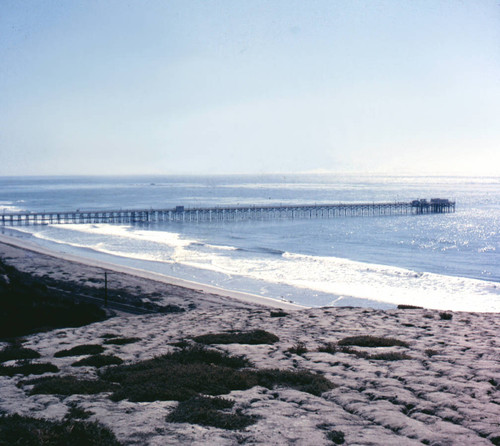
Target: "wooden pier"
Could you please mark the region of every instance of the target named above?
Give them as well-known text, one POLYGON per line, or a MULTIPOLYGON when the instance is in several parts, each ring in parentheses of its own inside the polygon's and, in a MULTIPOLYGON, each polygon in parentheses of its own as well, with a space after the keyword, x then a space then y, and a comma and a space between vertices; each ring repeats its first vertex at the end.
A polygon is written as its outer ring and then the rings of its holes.
POLYGON ((0 214, 0 225, 7 226, 21 226, 47 224, 85 224, 108 223, 126 224, 155 222, 201 222, 279 219, 300 219, 323 218, 369 216, 429 214, 455 212, 455 202, 445 199, 431 199, 430 201, 424 200, 414 200, 410 202, 367 203, 294 205, 231 206, 188 208, 182 206, 166 209, 120 210, 105 210, 62 212, 28 212, 6 213, 0 214))

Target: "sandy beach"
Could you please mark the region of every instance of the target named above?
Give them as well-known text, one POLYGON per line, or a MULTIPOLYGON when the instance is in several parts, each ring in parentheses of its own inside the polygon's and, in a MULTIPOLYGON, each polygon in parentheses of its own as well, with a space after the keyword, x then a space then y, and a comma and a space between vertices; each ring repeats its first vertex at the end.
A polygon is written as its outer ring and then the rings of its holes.
POLYGON ((423 309, 374 310, 363 308, 308 308, 242 293, 235 293, 146 272, 52 253, 27 242, 0 235, 0 257, 20 270, 39 276, 102 288, 103 270, 111 272, 109 286, 158 304, 182 306, 186 311, 174 314, 118 315, 107 320, 82 327, 61 329, 27 336, 23 346, 41 353, 34 362, 55 364, 59 369, 55 376, 71 375, 81 378, 97 378, 96 367, 73 367, 74 357, 54 357, 55 352, 84 344, 100 343, 109 333, 134 338, 135 342, 124 345, 105 345, 106 353, 115 355, 127 363, 134 363, 179 350, 174 344, 204 334, 261 329, 276 335, 280 340, 271 344, 213 344, 209 348, 247 358, 255 369, 307 370, 328 379, 334 387, 318 396, 283 385, 270 389, 259 385, 245 390, 234 390, 223 396, 235 401, 232 411, 256 417, 255 423, 241 430, 229 430, 195 424, 166 422, 166 417, 178 406, 176 401, 133 402, 128 400, 111 401, 107 392, 89 395, 29 395, 29 388, 19 385, 27 376, 0 376, 0 412, 61 421, 74 404, 91 413, 90 419, 109 427, 123 445, 189 444, 200 445, 269 444, 323 445, 332 444, 361 445, 500 445, 500 344, 497 338, 500 331, 500 316, 494 313, 446 313, 423 309), (400 340, 400 345, 377 347, 358 346, 341 347, 343 339, 356 336, 369 336, 400 340), (270 317, 277 308, 283 309, 282 317, 270 317))

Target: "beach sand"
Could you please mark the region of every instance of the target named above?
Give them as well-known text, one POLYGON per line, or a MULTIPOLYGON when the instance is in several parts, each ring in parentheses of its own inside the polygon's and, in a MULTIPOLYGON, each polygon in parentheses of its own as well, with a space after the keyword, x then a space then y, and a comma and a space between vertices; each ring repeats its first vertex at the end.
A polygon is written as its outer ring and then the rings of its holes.
POLYGON ((187 309, 181 313, 118 316, 83 327, 60 329, 28 336, 23 346, 37 350, 42 356, 34 362, 50 362, 60 368, 59 374, 93 378, 97 375, 94 367, 72 367, 74 357, 55 358, 53 353, 79 345, 100 342, 104 333, 140 338, 137 342, 125 345, 105 345, 106 353, 117 355, 127 362, 136 362, 176 350, 172 343, 210 332, 262 329, 277 335, 280 342, 269 345, 214 344, 213 348, 236 355, 245 355, 257 369, 307 370, 321 374, 336 386, 319 397, 283 386, 271 390, 258 386, 224 396, 237 401, 233 410, 260 417, 256 423, 239 432, 184 423, 169 423, 164 419, 178 404, 172 401, 141 402, 111 401, 107 394, 62 396, 29 394, 17 386, 24 376, 0 377, 0 411, 56 420, 62 419, 74 403, 92 413, 90 420, 99 422, 110 428, 124 445, 194 444, 198 445, 271 444, 322 445, 333 444, 331 432, 342 432, 345 445, 483 445, 500 444, 500 314, 454 312, 451 319, 442 319, 439 311, 422 309, 385 311, 362 308, 305 308, 241 293, 233 293, 131 269, 101 264, 48 252, 3 236, 0 245, 0 257, 21 270, 35 274, 102 287, 103 268, 114 271, 110 276, 110 285, 162 304, 175 304, 187 309), (365 335, 395 338, 408 343, 408 347, 353 347, 354 351, 319 352, 319 348, 347 337, 365 335), (384 360, 365 357, 381 353, 405 354, 412 359, 384 360), (285 317, 270 317, 277 306, 287 312, 285 317), (290 353, 289 348, 304 346, 302 354, 290 353))

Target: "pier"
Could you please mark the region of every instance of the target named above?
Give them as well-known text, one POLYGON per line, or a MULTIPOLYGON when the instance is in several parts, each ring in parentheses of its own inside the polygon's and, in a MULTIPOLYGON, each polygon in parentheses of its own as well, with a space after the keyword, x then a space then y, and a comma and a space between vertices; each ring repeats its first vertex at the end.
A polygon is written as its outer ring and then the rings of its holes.
POLYGON ((109 210, 50 212, 27 212, 5 213, 0 214, 0 226, 21 226, 47 224, 85 224, 108 223, 126 224, 168 222, 196 222, 281 219, 301 219, 370 216, 411 215, 446 213, 455 212, 455 202, 447 199, 437 199, 425 200, 420 199, 409 202, 314 204, 308 205, 275 205, 229 206, 189 208, 182 206, 167 209, 117 210, 109 210))

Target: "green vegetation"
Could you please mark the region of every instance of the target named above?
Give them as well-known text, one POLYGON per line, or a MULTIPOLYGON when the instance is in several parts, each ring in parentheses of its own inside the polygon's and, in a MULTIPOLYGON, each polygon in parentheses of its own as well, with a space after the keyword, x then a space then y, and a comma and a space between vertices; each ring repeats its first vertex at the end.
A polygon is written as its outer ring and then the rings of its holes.
POLYGON ((121 387, 114 392, 111 399, 116 400, 128 399, 132 401, 177 400, 184 401, 200 393, 208 395, 228 394, 231 390, 249 388, 245 374, 236 370, 249 364, 244 358, 230 356, 214 350, 208 350, 196 347, 168 354, 149 360, 134 364, 118 366, 108 369, 101 373, 101 377, 105 380, 120 383, 121 387))
POLYGON ((405 353, 395 352, 390 352, 374 354, 370 354, 364 351, 360 351, 347 346, 346 347, 342 347, 339 351, 343 353, 351 354, 359 358, 371 360, 384 360, 388 361, 405 360, 415 359, 405 353))
POLYGON ((196 396, 180 403, 172 413, 167 416, 166 422, 189 423, 215 427, 229 430, 242 429, 256 422, 258 418, 238 413, 227 413, 221 412, 221 410, 233 408, 234 401, 217 397, 213 398, 200 396, 196 396))
POLYGON ((360 335, 362 336, 347 337, 339 341, 338 340, 338 345, 343 346, 375 347, 385 347, 396 346, 409 347, 409 344, 404 341, 399 340, 392 338, 377 337, 368 335, 360 335))
POLYGON ((93 355, 103 353, 104 349, 101 345, 97 344, 89 344, 85 345, 82 345, 74 347, 68 350, 62 350, 55 353, 53 357, 79 356, 84 355, 93 355))
POLYGON ((67 419, 88 419, 93 413, 84 409, 80 407, 75 403, 70 403, 69 406, 69 410, 65 417, 67 419))
POLYGON ((116 356, 112 355, 95 355, 93 356, 87 357, 73 363, 72 366, 76 367, 83 366, 102 367, 112 365, 118 365, 123 363, 122 359, 116 356))
POLYGON ((11 377, 17 375, 17 374, 28 375, 32 374, 36 375, 40 375, 46 373, 54 373, 59 371, 58 367, 52 364, 48 363, 29 363, 27 362, 20 365, 12 366, 0 366, 0 376, 7 376, 11 377))
POLYGON ((335 385, 321 375, 315 374, 305 370, 293 371, 274 369, 256 370, 254 373, 256 377, 258 385, 271 389, 272 389, 276 386, 282 386, 291 388, 318 396, 327 391, 335 388, 335 385))
POLYGON ((308 352, 308 350, 306 346, 303 342, 299 342, 287 350, 285 351, 294 354, 301 355, 307 352, 308 352))
POLYGON ((24 348, 19 345, 11 345, 0 351, 0 363, 5 362, 10 360, 33 359, 39 358, 40 354, 34 350, 28 348, 24 348))
POLYGON ((343 431, 338 431, 334 430, 329 432, 328 432, 326 436, 328 440, 332 441, 335 444, 344 444, 345 440, 343 431))
POLYGON ((141 340, 141 338, 133 337, 125 338, 121 338, 117 337, 117 338, 106 339, 103 344, 119 345, 123 345, 127 344, 134 343, 141 340))
POLYGON ((79 379, 73 376, 54 376, 25 381, 20 383, 21 386, 28 385, 34 385, 33 389, 30 391, 30 395, 37 394, 51 394, 62 395, 85 394, 95 394, 114 390, 117 386, 108 382, 100 380, 89 380, 79 379))
POLYGON ((332 354, 334 354, 339 351, 337 344, 331 342, 324 344, 325 345, 319 347, 318 350, 320 352, 324 352, 332 354))
POLYGON ((285 317, 289 314, 281 310, 276 310, 278 311, 271 311, 270 313, 270 317, 285 317))
POLYGON ((211 333, 194 337, 193 340, 199 343, 206 344, 229 344, 233 343, 240 344, 250 344, 254 345, 259 344, 272 344, 279 341, 279 338, 273 334, 260 329, 247 332, 242 332, 236 331, 220 333, 211 333))
POLYGON ((6 338, 18 336, 64 327, 75 327, 106 319, 106 315, 104 311, 95 305, 91 304, 73 302, 67 294, 56 288, 49 288, 47 280, 23 273, 0 260, 0 338, 6 338))
POLYGON ((115 401, 125 399, 132 401, 144 401, 167 400, 185 401, 200 394, 209 395, 217 395, 226 394, 233 390, 244 390, 259 385, 272 389, 274 386, 281 385, 317 395, 333 388, 333 384, 325 378, 307 371, 265 370, 240 369, 249 365, 247 361, 240 357, 235 357, 213 350, 202 349, 198 347, 193 347, 135 364, 118 366, 107 369, 99 375, 104 380, 121 384, 111 397, 115 401))
POLYGON ((89 446, 121 446, 112 432, 108 429, 96 423, 85 422, 70 420, 66 420, 62 422, 54 422, 46 420, 19 416, 19 415, 0 416, 0 446, 35 446, 82 445, 89 446))

